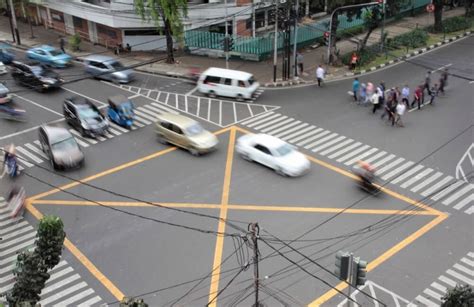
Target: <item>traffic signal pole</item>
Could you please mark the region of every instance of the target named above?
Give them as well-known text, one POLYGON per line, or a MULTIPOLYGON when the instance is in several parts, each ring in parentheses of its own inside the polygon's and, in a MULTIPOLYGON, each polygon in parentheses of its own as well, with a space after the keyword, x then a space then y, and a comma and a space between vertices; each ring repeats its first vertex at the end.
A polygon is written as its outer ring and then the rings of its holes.
MULTIPOLYGON (((350 253, 349 263, 349 267, 348 272, 349 272, 348 281, 350 285, 348 288, 348 298, 352 297, 351 296, 352 292, 352 288, 354 277, 354 260, 353 253, 350 253)), ((348 307, 349 307, 353 306, 352 301, 349 298, 348 302, 348 307)))
POLYGON ((11 20, 13 24, 14 32, 16 36, 16 43, 19 45, 21 45, 20 37, 19 32, 17 25, 16 15, 15 12, 15 8, 12 2, 12 0, 8 0, 9 2, 10 7, 11 11, 11 20))
MULTIPOLYGON (((225 3, 225 40, 228 41, 228 13, 227 4, 227 0, 225 0, 224 5, 225 3)), ((225 57, 226 69, 229 69, 229 52, 228 48, 226 48, 225 53, 225 57)))
POLYGON ((297 56, 297 39, 298 21, 299 1, 300 0, 296 0, 294 22, 294 44, 293 53, 294 73, 294 77, 298 77, 298 73, 297 56))
POLYGON ((277 66, 278 42, 278 1, 280 0, 274 0, 275 2, 275 23, 274 42, 274 50, 273 69, 273 82, 276 82, 277 72, 277 66))

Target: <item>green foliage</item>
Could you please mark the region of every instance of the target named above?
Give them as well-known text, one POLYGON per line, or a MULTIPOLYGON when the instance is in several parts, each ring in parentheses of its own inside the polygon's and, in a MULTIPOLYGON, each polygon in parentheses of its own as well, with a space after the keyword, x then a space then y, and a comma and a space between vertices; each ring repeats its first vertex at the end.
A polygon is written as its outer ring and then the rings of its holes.
POLYGON ((16 277, 16 281, 12 290, 6 296, 8 303, 12 306, 24 306, 29 304, 34 305, 40 300, 40 295, 45 283, 49 278, 49 274, 47 272, 47 268, 44 263, 39 254, 34 251, 27 251, 19 254, 17 258, 17 263, 13 273, 16 277))
POLYGON ((63 229, 64 227, 62 220, 56 216, 44 216, 40 221, 38 227, 36 245, 36 252, 40 255, 48 269, 51 269, 59 263, 62 252, 64 240, 66 235, 63 229))
MULTIPOLYGON (((359 60, 358 65, 362 66, 367 64, 374 60, 377 56, 379 51, 379 47, 378 45, 374 45, 372 46, 364 48, 366 49, 361 50, 357 53, 359 57, 359 60)), ((352 53, 353 52, 350 52, 343 55, 342 54, 341 60, 344 65, 349 65, 352 53)))
POLYGON ((403 47, 410 48, 415 48, 420 47, 425 45, 429 37, 426 31, 421 29, 416 29, 411 31, 392 38, 387 39, 386 45, 388 49, 395 49, 403 47))
MULTIPOLYGON (((458 31, 468 29, 471 27, 472 23, 472 18, 467 18, 463 16, 456 16, 454 17, 446 18, 442 23, 444 33, 449 33, 458 31)), ((426 28, 427 31, 432 33, 436 31, 434 31, 434 27, 435 26, 431 25, 426 28)))
POLYGON ((145 300, 141 299, 124 297, 121 301, 119 305, 119 307, 148 307, 148 304, 143 301, 145 300))
POLYGON ((474 293, 472 288, 468 285, 456 285, 456 287, 448 290, 446 294, 442 298, 442 302, 441 307, 464 307, 473 306, 474 300, 474 293))
POLYGON ((79 34, 77 33, 75 34, 69 38, 69 44, 72 50, 75 51, 79 51, 81 42, 81 38, 79 34))

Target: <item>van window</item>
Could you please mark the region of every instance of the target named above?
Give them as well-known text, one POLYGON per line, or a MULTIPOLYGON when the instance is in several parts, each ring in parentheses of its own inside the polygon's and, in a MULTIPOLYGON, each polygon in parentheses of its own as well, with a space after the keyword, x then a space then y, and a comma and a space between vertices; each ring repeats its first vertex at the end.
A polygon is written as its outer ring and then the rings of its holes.
POLYGON ((107 68, 103 63, 99 62, 96 62, 92 61, 88 64, 94 67, 96 67, 100 69, 107 69, 107 68))
POLYGON ((225 79, 224 80, 224 84, 227 85, 232 85, 232 79, 227 78, 225 79))
POLYGON ((220 83, 220 77, 212 76, 208 76, 210 75, 206 76, 205 81, 204 79, 204 83, 220 83))
POLYGON ((238 86, 241 87, 246 87, 246 85, 244 81, 240 80, 238 82, 238 86))
POLYGON ((247 81, 249 85, 252 85, 255 81, 254 77, 252 75, 247 81))
POLYGON ((167 122, 161 122, 161 126, 166 129, 171 130, 172 128, 171 124, 167 122))
POLYGON ((177 125, 172 125, 172 129, 175 133, 179 134, 183 134, 183 133, 180 127, 176 126, 177 125))

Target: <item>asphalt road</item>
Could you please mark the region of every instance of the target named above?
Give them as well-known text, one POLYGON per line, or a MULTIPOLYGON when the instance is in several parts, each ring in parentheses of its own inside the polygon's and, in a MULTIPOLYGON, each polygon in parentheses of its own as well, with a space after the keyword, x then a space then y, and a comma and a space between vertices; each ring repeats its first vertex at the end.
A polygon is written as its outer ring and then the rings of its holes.
MULTIPOLYGON (((196 93, 187 81, 139 73, 137 80, 124 87, 90 79, 68 84, 51 93, 38 93, 15 87, 5 75, 1 77, 16 95, 15 100, 27 110, 28 120, 25 124, 0 120, 0 147, 13 142, 22 149, 24 173, 14 183, 26 187, 28 195, 36 202, 18 229, 35 224, 40 214, 57 214, 63 219, 70 244, 64 252, 65 264, 43 299, 76 302, 114 303, 118 295, 141 296, 152 306, 202 306, 223 289, 217 300, 218 305, 250 305, 253 299, 253 268, 245 265, 252 262, 251 241, 243 241, 240 236, 252 221, 260 225, 260 297, 267 306, 306 305, 319 298, 327 306, 335 306, 344 301, 344 295, 326 292, 340 282, 328 272, 334 271, 334 255, 339 250, 349 251, 369 262, 368 283, 363 292, 373 293, 389 306, 411 302, 422 306, 426 296, 434 302, 433 293, 442 293, 440 276, 447 276, 452 280, 469 281, 474 248, 472 237, 473 221, 469 211, 469 184, 463 183, 448 195, 460 194, 460 198, 445 204, 451 195, 433 201, 430 190, 437 192, 446 176, 455 177, 459 160, 472 142, 472 129, 447 143, 472 123, 472 83, 450 76, 446 97, 439 97, 438 104, 405 114, 405 128, 392 128, 368 110, 351 102, 347 94, 352 80, 328 83, 323 88, 305 87, 288 90, 266 90, 253 104, 242 104, 229 99, 210 100, 196 93), (70 95, 83 95, 104 109, 107 97, 119 93, 126 95, 135 104, 139 120, 130 132, 112 126, 114 131, 102 140, 79 139, 86 155, 86 164, 82 169, 55 173, 37 148, 37 126, 48 121, 66 127, 62 117, 62 101, 70 95), (312 162, 311 172, 300 178, 284 178, 261 166, 245 161, 233 152, 233 142, 246 131, 241 129, 282 135, 308 155, 312 162), (168 110, 196 118, 208 129, 219 134, 220 143, 216 152, 199 157, 157 142, 153 126, 156 115, 168 110), (429 172, 425 175, 408 176, 396 183, 395 173, 387 180, 386 191, 376 197, 370 196, 356 187, 350 172, 359 147, 376 156, 377 150, 386 152, 374 160, 388 177, 397 163, 414 162, 405 171, 422 163, 429 172), (296 238, 291 245, 314 262, 282 244, 296 238), (215 231, 224 232, 230 236, 216 236, 215 231), (465 200, 463 209, 454 209, 465 200), (63 189, 45 193, 56 187, 63 189)), ((433 69, 448 65, 452 73, 471 79, 473 69, 468 46, 474 43, 472 37, 410 60, 433 69)), ((384 80, 388 87, 407 83, 411 86, 421 81, 427 68, 410 63, 404 63, 360 78, 363 82, 384 80)), ((6 219, 2 219, 0 254, 10 257, 32 238, 13 235, 6 219)), ((365 307, 376 304, 359 291, 352 296, 365 307)), ((60 71, 67 76, 81 74, 80 65, 60 71)), ((0 192, 4 195, 13 183, 3 178, 0 192)), ((6 280, 0 286, 3 290, 12 281, 6 280)))

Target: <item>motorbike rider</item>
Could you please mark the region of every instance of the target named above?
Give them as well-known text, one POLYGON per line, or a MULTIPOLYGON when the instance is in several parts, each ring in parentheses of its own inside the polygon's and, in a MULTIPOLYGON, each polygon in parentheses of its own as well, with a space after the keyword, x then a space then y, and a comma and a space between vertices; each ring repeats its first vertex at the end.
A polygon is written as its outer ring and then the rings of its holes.
POLYGON ((12 178, 19 174, 19 170, 17 160, 16 154, 16 150, 14 144, 11 144, 8 148, 4 150, 3 171, 1 175, 0 176, 0 180, 5 174, 9 174, 12 178))
POLYGON ((360 172, 358 172, 358 175, 364 184, 372 185, 375 177, 375 169, 370 163, 360 160, 358 162, 359 169, 360 167, 360 172))

